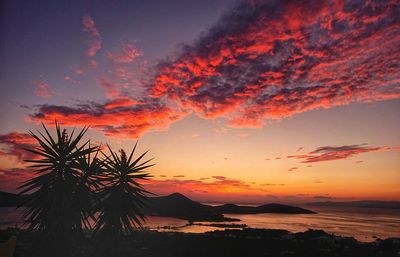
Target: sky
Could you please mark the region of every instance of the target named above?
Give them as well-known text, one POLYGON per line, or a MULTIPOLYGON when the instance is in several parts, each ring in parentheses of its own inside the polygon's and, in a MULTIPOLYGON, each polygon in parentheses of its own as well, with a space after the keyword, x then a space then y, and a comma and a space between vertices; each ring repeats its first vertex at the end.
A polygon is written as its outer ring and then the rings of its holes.
POLYGON ((324 1, 256 0, 233 1, 223 0, 81 1, 16 1, 1 2, 0 81, 1 86, 0 117, 0 191, 18 192, 18 185, 32 175, 24 160, 34 157, 20 147, 35 147, 35 141, 26 134, 29 130, 41 130, 40 122, 54 128, 55 119, 67 128, 91 126, 86 136, 96 143, 110 144, 113 149, 130 150, 139 139, 139 151, 150 150, 148 154, 156 165, 148 170, 154 176, 144 184, 147 189, 159 195, 180 192, 191 198, 204 202, 264 203, 269 202, 293 203, 330 200, 342 201, 368 199, 400 200, 400 4, 393 0, 328 0, 324 1))

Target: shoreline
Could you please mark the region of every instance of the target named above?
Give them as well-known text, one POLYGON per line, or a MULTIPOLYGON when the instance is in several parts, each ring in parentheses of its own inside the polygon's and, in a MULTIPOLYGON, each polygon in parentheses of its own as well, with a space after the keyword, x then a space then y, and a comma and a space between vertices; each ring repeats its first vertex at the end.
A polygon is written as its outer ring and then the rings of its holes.
MULTIPOLYGON (((308 229, 323 230, 327 232, 346 237, 353 237, 362 242, 374 242, 377 238, 384 239, 394 237, 400 237, 398 217, 398 212, 393 210, 382 212, 382 210, 376 218, 369 215, 360 214, 358 210, 354 211, 344 211, 341 209, 333 211, 325 208, 317 211, 320 213, 311 215, 305 214, 296 215, 278 214, 259 214, 243 215, 231 214, 227 217, 240 219, 241 221, 232 222, 214 221, 209 220, 199 221, 190 221, 174 217, 156 216, 147 216, 146 222, 143 225, 149 229, 171 232, 184 232, 203 233, 208 231, 219 230, 229 228, 242 229, 241 224, 246 224, 248 227, 258 229, 283 229, 294 233, 299 232, 303 232, 308 229)), ((2 216, 0 223, 0 229, 4 229, 8 227, 15 227, 16 223, 20 228, 23 221, 22 214, 22 210, 17 210, 13 207, 0 208, 0 216, 2 216)))
MULTIPOLYGON (((217 257, 232 256, 344 256, 380 256, 384 257, 397 256, 400 251, 400 238, 377 239, 373 242, 361 242, 352 237, 337 236, 321 230, 309 230, 302 232, 292 233, 286 230, 276 229, 265 229, 244 228, 240 229, 227 229, 201 233, 169 232, 164 232, 145 229, 136 231, 131 235, 124 236, 123 246, 128 256, 172 256, 176 257, 199 256, 217 257)), ((10 228, 5 230, 0 230, 0 239, 5 240, 13 235, 17 237, 16 257, 28 257, 31 243, 37 232, 29 234, 20 229, 10 228)), ((82 251, 87 254, 94 246, 89 232, 86 237, 82 251)))

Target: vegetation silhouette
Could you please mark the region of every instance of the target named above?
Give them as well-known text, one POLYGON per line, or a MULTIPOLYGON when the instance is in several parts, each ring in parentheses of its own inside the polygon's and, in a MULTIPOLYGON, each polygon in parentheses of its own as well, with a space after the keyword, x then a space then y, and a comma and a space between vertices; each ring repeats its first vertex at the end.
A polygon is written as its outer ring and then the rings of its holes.
POLYGON ((152 160, 141 161, 147 152, 145 152, 135 159, 132 159, 138 143, 136 143, 128 158, 124 150, 121 149, 119 155, 108 146, 111 156, 105 156, 105 167, 101 179, 103 186, 97 190, 98 197, 99 201, 95 204, 95 211, 99 213, 95 227, 95 244, 93 256, 121 256, 123 248, 121 245, 125 235, 131 235, 135 228, 142 228, 142 222, 146 220, 143 210, 147 205, 148 201, 148 197, 151 193, 145 190, 136 180, 140 180, 147 179, 151 176, 143 171, 155 164, 149 164, 152 160))
POLYGON ((148 192, 144 189, 137 180, 150 178, 150 174, 143 172, 149 167, 154 165, 149 163, 152 159, 140 163, 147 152, 143 153, 137 159, 132 159, 137 146, 137 142, 128 158, 122 149, 119 156, 108 147, 112 155, 108 156, 101 151, 100 146, 91 146, 89 141, 82 140, 88 128, 84 128, 75 136, 75 129, 69 134, 56 123, 54 137, 42 123, 44 133, 37 131, 37 135, 30 130, 30 135, 37 140, 38 147, 31 149, 24 149, 37 155, 39 159, 27 160, 36 175, 20 186, 20 195, 30 193, 20 202, 19 207, 24 206, 24 215, 27 231, 35 234, 32 249, 33 256, 58 256, 65 257, 82 255, 83 244, 86 240, 85 231, 89 232, 95 242, 93 252, 94 256, 120 256, 118 239, 125 233, 130 233, 136 228, 142 227, 141 222, 145 220, 142 209, 146 204, 148 192), (91 221, 95 222, 95 228, 91 227, 91 221), (103 158, 99 158, 100 152, 103 158))

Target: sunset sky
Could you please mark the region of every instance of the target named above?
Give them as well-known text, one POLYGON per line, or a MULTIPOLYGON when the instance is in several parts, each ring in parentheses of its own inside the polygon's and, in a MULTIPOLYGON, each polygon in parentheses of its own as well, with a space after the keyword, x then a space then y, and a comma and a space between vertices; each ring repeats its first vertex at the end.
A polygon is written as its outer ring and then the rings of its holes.
POLYGON ((397 0, 353 1, 330 0, 324 1, 223 0, 81 1, 9 1, 1 3, 0 42, 1 125, 0 130, 0 191, 16 192, 19 184, 32 174, 26 170, 23 160, 32 156, 22 150, 20 146, 34 146, 34 140, 25 134, 30 130, 40 129, 40 121, 53 127, 55 119, 68 128, 90 125, 87 137, 94 142, 108 143, 115 149, 123 148, 130 151, 138 137, 140 151, 148 150, 156 165, 149 170, 154 177, 145 184, 147 189, 161 195, 178 192, 204 202, 224 202, 251 203, 373 199, 400 200, 400 6, 397 0))

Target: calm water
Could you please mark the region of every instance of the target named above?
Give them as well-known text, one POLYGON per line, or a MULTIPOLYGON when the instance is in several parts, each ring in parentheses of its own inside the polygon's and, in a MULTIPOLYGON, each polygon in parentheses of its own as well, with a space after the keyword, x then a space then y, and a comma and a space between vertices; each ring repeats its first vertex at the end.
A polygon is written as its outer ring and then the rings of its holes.
MULTIPOLYGON (((225 216, 242 219, 242 222, 231 222, 234 224, 245 224, 250 227, 257 228, 285 229, 294 232, 299 232, 304 231, 310 228, 315 229, 321 229, 337 235, 348 236, 354 237, 361 241, 373 241, 377 238, 400 237, 400 210, 357 208, 343 208, 307 207, 319 213, 317 214, 301 214, 297 215, 277 214, 234 215, 232 214, 225 216)), ((174 231, 200 233, 208 231, 225 229, 205 225, 212 225, 212 223, 194 223, 197 225, 187 225, 186 221, 174 218, 158 217, 148 217, 145 226, 151 229, 156 229, 162 231, 174 231)), ((22 221, 21 216, 21 211, 13 208, 0 208, 0 228, 12 227, 16 225, 21 225, 22 221)))

